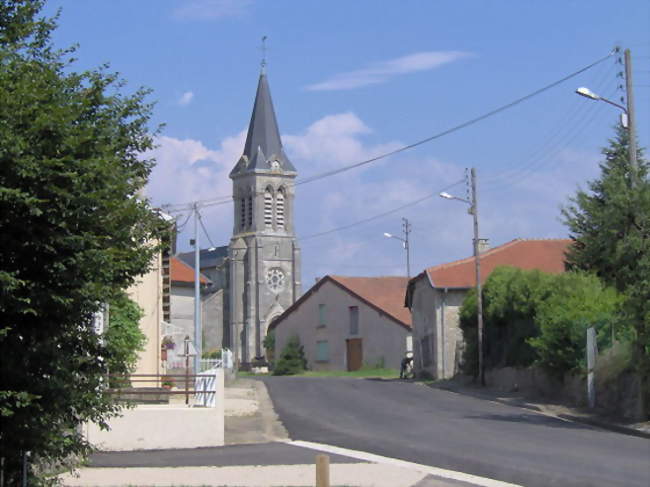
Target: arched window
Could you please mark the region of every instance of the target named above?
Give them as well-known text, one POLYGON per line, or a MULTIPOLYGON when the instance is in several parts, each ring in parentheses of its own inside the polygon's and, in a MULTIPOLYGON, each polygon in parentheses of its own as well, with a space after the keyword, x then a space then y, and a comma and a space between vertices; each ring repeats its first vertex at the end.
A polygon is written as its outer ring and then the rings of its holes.
POLYGON ((264 195, 264 220, 265 228, 271 229, 273 224, 273 196, 270 189, 266 188, 264 195))
POLYGON ((285 196, 284 191, 282 188, 277 192, 276 199, 276 229, 285 229, 285 196))

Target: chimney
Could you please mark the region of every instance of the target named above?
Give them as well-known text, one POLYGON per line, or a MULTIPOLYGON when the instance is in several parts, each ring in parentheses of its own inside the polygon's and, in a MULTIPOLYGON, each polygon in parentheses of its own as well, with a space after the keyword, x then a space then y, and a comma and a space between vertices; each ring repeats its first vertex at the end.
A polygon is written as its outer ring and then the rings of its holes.
POLYGON ((489 250, 490 248, 489 239, 487 238, 479 238, 478 241, 478 248, 479 254, 481 254, 489 250))

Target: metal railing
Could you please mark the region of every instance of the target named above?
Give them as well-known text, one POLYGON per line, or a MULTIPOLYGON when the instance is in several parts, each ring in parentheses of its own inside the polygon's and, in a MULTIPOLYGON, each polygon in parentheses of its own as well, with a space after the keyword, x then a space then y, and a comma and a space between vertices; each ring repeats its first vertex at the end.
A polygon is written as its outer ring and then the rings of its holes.
POLYGON ((162 396, 185 395, 185 405, 189 405, 189 395, 195 396, 195 405, 213 407, 216 403, 216 373, 205 372, 198 374, 189 374, 189 369, 186 369, 187 373, 183 374, 133 374, 128 376, 114 375, 108 376, 114 381, 123 380, 125 385, 109 388, 108 392, 119 399, 125 396, 146 396, 151 395, 162 396), (149 387, 139 389, 132 386, 138 383, 146 383, 149 387), (172 389, 178 381, 182 388, 172 389))

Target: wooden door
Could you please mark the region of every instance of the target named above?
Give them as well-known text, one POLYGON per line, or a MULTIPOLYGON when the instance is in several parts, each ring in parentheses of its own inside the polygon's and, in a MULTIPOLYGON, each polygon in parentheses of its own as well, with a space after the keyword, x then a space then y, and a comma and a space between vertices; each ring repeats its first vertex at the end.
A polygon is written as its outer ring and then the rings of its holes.
POLYGON ((355 338, 346 340, 347 350, 347 367, 348 371, 352 371, 359 370, 362 366, 363 362, 362 345, 362 338, 355 338))

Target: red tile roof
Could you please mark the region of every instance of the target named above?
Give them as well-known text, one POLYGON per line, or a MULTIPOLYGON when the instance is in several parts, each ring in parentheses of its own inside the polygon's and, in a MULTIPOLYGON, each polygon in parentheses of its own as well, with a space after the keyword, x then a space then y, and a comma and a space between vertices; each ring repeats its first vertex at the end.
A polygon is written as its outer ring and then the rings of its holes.
MULTIPOLYGON (((506 265, 517 267, 523 269, 536 269, 550 273, 560 273, 565 271, 565 254, 572 241, 568 239, 515 239, 515 240, 489 250, 481 254, 480 264, 481 270, 481 282, 484 283, 488 276, 496 267, 506 265)), ((467 288, 475 286, 475 270, 474 257, 464 259, 428 268, 426 271, 433 286, 439 288, 467 288)))
POLYGON ((408 282, 407 277, 353 277, 335 276, 333 275, 328 277, 377 309, 384 312, 407 327, 411 329, 411 315, 410 310, 404 307, 404 298, 408 282))
MULTIPOLYGON (((195 278, 194 275, 194 269, 176 257, 172 257, 170 265, 171 265, 171 282, 180 282, 193 283, 195 278)), ((201 284, 208 284, 209 280, 202 274, 200 274, 199 279, 201 284)))

